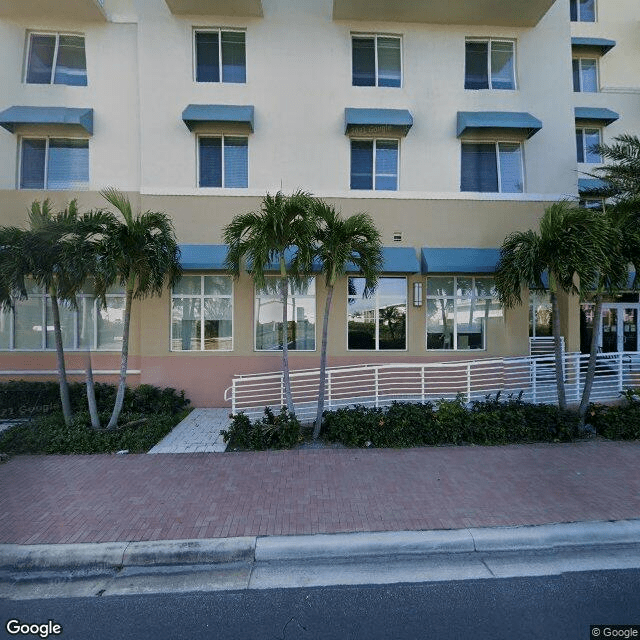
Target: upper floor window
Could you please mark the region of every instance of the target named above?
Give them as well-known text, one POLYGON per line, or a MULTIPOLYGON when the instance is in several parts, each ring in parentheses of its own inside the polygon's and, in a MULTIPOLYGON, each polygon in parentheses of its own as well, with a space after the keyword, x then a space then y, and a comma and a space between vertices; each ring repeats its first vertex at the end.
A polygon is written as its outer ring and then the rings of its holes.
POLYGON ((573 70, 573 88, 574 92, 598 92, 598 61, 594 58, 575 58, 572 60, 573 70))
POLYGON ((576 22, 596 22, 596 0, 570 0, 570 20, 576 22))
POLYGON ((195 74, 197 82, 213 82, 246 83, 246 66, 245 31, 228 31, 215 29, 213 30, 195 30, 195 74))
POLYGON ((474 40, 466 40, 465 47, 465 89, 492 89, 511 90, 515 89, 515 49, 513 41, 491 40, 474 40))
POLYGON ((247 188, 248 184, 248 138, 235 136, 219 135, 221 136, 198 136, 198 143, 199 173, 198 186, 201 187, 247 188))
POLYGON ((462 142, 461 147, 461 191, 483 192, 519 193, 524 191, 523 166, 522 147, 520 143, 504 142, 462 142))
POLYGON ((351 140, 351 171, 350 188, 366 190, 398 190, 398 158, 399 144, 398 140, 387 140, 375 139, 373 140, 351 140))
POLYGON ((365 36, 352 36, 352 86, 368 86, 401 87, 401 38, 396 36, 381 36, 377 35, 365 36))
POLYGON ((61 138, 46 137, 40 138, 25 138, 20 139, 20 168, 19 183, 20 189, 45 189, 56 190, 86 188, 89 182, 89 141, 85 139, 61 138))
POLYGON ((25 82, 32 84, 60 84, 78 86, 87 86, 87 79, 84 35, 29 33, 25 82))
POLYGON ((595 147, 601 143, 601 133, 599 129, 591 128, 576 128, 577 162, 582 163, 601 163, 602 159, 600 154, 595 147))
POLYGON ((187 275, 182 277, 172 291, 171 325, 171 350, 176 351, 228 351, 233 349, 232 319, 233 315, 233 290, 231 277, 218 275, 187 275))
POLYGON ((368 297, 363 296, 366 279, 358 277, 348 277, 348 350, 371 350, 406 349, 407 280, 403 277, 380 277, 374 293, 368 297))

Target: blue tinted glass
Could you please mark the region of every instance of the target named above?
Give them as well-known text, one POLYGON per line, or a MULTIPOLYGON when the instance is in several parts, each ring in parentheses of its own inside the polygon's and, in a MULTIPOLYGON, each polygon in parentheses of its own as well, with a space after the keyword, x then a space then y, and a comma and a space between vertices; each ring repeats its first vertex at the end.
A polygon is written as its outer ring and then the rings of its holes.
POLYGON ((248 185, 248 142, 247 138, 242 138, 226 137, 224 141, 224 157, 225 161, 224 176, 224 187, 246 188, 248 185))
POLYGON ((484 192, 498 192, 498 176, 497 169, 496 148, 494 143, 463 143, 461 149, 461 191, 484 192))
POLYGON ((520 144, 514 143, 499 143, 500 165, 500 186, 501 192, 510 193, 516 193, 523 192, 522 155, 520 144))
POLYGON ((71 189, 86 186, 89 181, 89 155, 88 140, 58 139, 51 138, 49 142, 48 169, 47 174, 47 189, 71 189))
POLYGON ((23 139, 22 143, 20 185, 20 189, 44 189, 44 184, 46 141, 43 139, 23 139))
POLYGON ((378 85, 389 87, 401 87, 401 64, 400 39, 393 37, 379 37, 377 41, 378 49, 378 85))
POLYGON ((376 182, 375 186, 376 190, 397 190, 398 160, 398 145, 397 141, 377 141, 376 146, 376 182))
POLYGON ((222 138, 199 138, 199 187, 222 187, 222 138))
POLYGON ((595 22, 595 0, 579 0, 579 20, 589 22, 595 22))
POLYGON ((488 42, 466 42, 465 49, 465 89, 487 89, 489 86, 488 71, 488 42))
POLYGON ((374 38, 352 38, 352 82, 353 86, 375 86, 375 42, 374 38))
POLYGON ((573 83, 573 92, 580 92, 581 88, 580 87, 580 61, 577 59, 572 59, 573 83))
POLYGON ((576 132, 577 161, 579 163, 584 163, 584 146, 583 133, 582 129, 577 129, 576 132))
POLYGON ((221 36, 222 56, 222 82, 241 83, 246 82, 245 32, 222 32, 221 36))
POLYGON ((219 57, 219 44, 217 32, 196 32, 196 80, 199 82, 220 82, 219 57))
POLYGON ((369 190, 373 189, 373 141, 363 141, 353 140, 351 143, 351 189, 365 189, 369 190))
POLYGON ((51 77, 56 36, 52 35, 44 35, 32 34, 30 38, 30 46, 26 82, 28 83, 47 84, 51 83, 51 77))
POLYGON ((87 79, 84 36, 67 36, 61 35, 59 38, 59 43, 55 74, 54 79, 54 83, 76 86, 87 86, 87 79))

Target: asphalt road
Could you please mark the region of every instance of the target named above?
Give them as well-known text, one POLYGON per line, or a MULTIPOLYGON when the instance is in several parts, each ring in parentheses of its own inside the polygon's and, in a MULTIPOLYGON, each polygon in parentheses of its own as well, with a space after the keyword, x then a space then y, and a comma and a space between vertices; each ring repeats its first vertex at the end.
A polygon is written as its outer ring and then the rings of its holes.
POLYGON ((413 584, 232 591, 186 594, 169 594, 13 601, 0 601, 3 638, 35 638, 43 635, 10 635, 5 623, 10 619, 39 624, 52 620, 62 626, 62 634, 47 637, 84 640, 120 639, 259 640, 321 639, 414 640, 418 639, 505 640, 588 640, 591 624, 640 624, 640 569, 562 574, 558 576, 508 579, 475 580, 413 584))

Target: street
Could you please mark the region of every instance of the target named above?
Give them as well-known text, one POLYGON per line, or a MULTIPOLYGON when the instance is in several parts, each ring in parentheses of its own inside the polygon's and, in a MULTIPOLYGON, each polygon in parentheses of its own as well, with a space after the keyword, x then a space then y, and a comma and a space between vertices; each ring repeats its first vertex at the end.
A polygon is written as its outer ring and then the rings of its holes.
POLYGON ((230 591, 180 594, 164 594, 11 601, 0 602, 3 637, 45 637, 8 634, 6 622, 12 618, 23 624, 45 624, 50 620, 62 627, 61 634, 48 637, 79 640, 148 639, 231 640, 348 639, 413 640, 417 639, 458 640, 580 640, 589 638, 591 624, 640 625, 640 569, 568 573, 555 576, 439 582, 411 584, 230 591))

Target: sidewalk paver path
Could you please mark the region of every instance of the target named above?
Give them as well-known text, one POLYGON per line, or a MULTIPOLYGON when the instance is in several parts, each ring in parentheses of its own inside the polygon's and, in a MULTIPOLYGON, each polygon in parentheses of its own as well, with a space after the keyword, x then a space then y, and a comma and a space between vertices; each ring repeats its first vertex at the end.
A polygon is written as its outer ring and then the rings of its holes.
POLYGON ((229 416, 230 410, 223 408, 210 409, 206 408, 196 408, 157 444, 147 452, 151 454, 162 453, 218 452, 225 452, 226 446, 220 433, 222 429, 228 428, 230 421, 229 416))
POLYGON ((0 465, 0 542, 21 544, 124 541, 392 530, 419 530, 640 518, 640 442, 593 441, 570 444, 548 444, 489 447, 442 447, 399 450, 311 450, 247 453, 196 453, 153 455, 20 456, 0 465))

